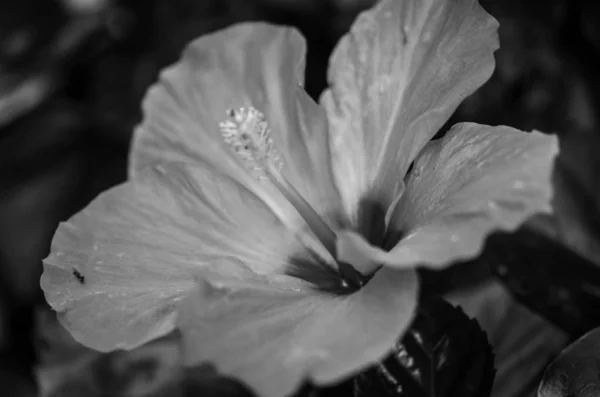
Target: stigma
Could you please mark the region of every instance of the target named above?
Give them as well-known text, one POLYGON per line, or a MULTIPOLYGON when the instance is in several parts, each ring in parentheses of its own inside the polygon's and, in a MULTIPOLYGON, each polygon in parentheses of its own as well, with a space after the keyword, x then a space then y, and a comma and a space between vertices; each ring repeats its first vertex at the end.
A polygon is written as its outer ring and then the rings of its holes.
POLYGON ((234 152, 245 164, 256 179, 269 179, 273 177, 280 179, 283 163, 272 138, 270 129, 263 113, 252 107, 240 107, 240 108, 227 110, 227 115, 229 119, 219 124, 220 129, 224 140, 234 152))

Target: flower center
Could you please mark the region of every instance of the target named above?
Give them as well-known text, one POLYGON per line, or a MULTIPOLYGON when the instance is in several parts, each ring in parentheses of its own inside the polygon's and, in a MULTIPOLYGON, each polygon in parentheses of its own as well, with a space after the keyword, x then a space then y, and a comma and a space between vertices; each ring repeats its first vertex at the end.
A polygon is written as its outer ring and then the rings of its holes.
POLYGON ((270 182, 287 200, 296 210, 336 262, 340 273, 346 282, 360 286, 362 284, 360 275, 349 264, 338 262, 336 252, 336 234, 314 209, 285 177, 282 171, 285 165, 278 151, 272 138, 270 129, 263 113, 253 107, 241 107, 237 109, 230 109, 226 112, 229 119, 219 124, 220 129, 224 140, 248 168, 252 175, 260 182, 270 182))

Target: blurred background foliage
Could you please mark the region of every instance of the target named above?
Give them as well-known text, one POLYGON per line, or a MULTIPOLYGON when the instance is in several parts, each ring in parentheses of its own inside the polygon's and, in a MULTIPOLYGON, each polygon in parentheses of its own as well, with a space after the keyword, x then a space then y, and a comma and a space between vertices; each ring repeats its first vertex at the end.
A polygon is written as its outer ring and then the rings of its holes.
MULTIPOLYGON (((140 102, 148 86, 154 82, 160 69, 177 60, 185 44, 195 37, 240 21, 261 20, 298 27, 308 41, 307 90, 315 99, 325 87, 328 58, 337 40, 349 27, 358 12, 372 5, 372 0, 21 0, 0 2, 0 382, 4 396, 36 395, 36 367, 41 390, 48 395, 126 396, 159 395, 168 382, 155 382, 178 373, 169 342, 153 344, 133 357, 116 353, 97 360, 97 354, 71 343, 46 310, 39 284, 41 261, 49 251, 50 240, 57 225, 87 204, 99 192, 124 180, 131 129, 140 121, 140 102), (94 366, 85 389, 60 390, 59 379, 82 375, 75 368, 94 366), (108 382, 123 385, 119 390, 95 392, 94 386, 108 382), (144 354, 152 354, 160 349, 161 362, 144 361, 144 354), (63 340, 65 347, 55 351, 51 346, 63 340), (134 379, 123 368, 135 368, 134 379)), ((497 68, 491 80, 459 108, 450 123, 464 119, 493 125, 504 124, 525 130, 535 129, 560 134, 565 154, 561 159, 565 171, 557 175, 558 185, 565 187, 560 209, 562 215, 550 222, 533 223, 506 240, 506 235, 497 237, 488 252, 525 252, 529 269, 518 268, 523 255, 492 255, 492 268, 524 303, 543 313, 554 312, 557 307, 569 315, 583 307, 578 316, 549 318, 574 338, 600 322, 597 317, 585 323, 590 300, 600 300, 600 284, 597 280, 599 221, 597 205, 600 191, 596 166, 600 96, 600 3, 593 0, 482 0, 484 7, 500 21, 501 48, 497 53, 497 68), (553 269, 574 261, 582 265, 568 272, 541 271, 538 263, 553 269), (582 288, 574 274, 587 274, 588 288, 582 288), (568 285, 555 289, 557 278, 568 285), (580 322, 568 329, 574 317, 580 322)), ((188 384, 186 388, 204 387, 201 395, 228 395, 208 374, 202 387, 188 384)), ((436 275, 425 275, 427 288, 448 288, 436 275)), ((477 277, 491 277, 491 271, 477 272, 477 277)), ((163 395, 186 395, 179 389, 163 395)), ((448 280, 462 279, 459 273, 448 280)))

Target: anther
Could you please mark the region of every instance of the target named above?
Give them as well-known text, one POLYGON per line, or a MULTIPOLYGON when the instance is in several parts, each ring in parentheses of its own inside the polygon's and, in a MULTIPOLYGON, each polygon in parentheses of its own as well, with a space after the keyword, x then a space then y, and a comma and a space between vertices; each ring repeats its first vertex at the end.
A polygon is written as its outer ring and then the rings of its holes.
POLYGON ((224 140, 249 168, 255 177, 259 179, 266 177, 268 173, 279 173, 282 167, 282 161, 274 145, 269 128, 263 113, 252 107, 246 108, 242 107, 236 110, 232 109, 227 110, 228 120, 220 123, 219 125, 224 140))

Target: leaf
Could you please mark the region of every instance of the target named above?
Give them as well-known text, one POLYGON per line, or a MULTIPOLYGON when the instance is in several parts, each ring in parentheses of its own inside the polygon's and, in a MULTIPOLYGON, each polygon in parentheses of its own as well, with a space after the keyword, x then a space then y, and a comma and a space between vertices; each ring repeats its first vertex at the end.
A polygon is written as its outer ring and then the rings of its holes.
POLYGON ((468 318, 460 308, 456 308, 440 298, 430 298, 422 303, 418 314, 411 328, 394 349, 393 353, 380 363, 356 377, 354 397, 387 396, 427 397, 431 396, 442 397, 484 397, 490 395, 495 375, 494 356, 485 333, 481 329, 476 320, 468 318))
POLYGON ((194 396, 211 397, 256 397, 247 387, 240 382, 232 378, 222 376, 211 367, 205 365, 201 365, 190 368, 186 368, 182 383, 184 392, 183 397, 196 397, 194 396))
POLYGON ((157 397, 162 396, 183 397, 183 382, 177 338, 171 336, 154 341, 132 351, 123 351, 108 353, 82 354, 71 357, 68 361, 48 363, 37 370, 38 381, 44 382, 46 387, 39 392, 41 397, 77 397, 81 396, 92 397, 110 396, 119 397, 157 397), (48 383, 52 377, 52 385, 48 383))
POLYGON ((600 328, 596 328, 583 336, 562 351, 560 355, 550 364, 545 373, 542 381, 538 390, 538 397, 595 397, 600 395, 600 328))
POLYGON ((487 333, 488 339, 493 348, 495 356, 495 365, 497 372, 491 397, 524 397, 526 393, 535 390, 550 359, 565 346, 567 338, 566 334, 517 302, 503 286, 496 280, 491 280, 477 285, 477 286, 454 291, 445 297, 450 302, 455 305, 459 304, 467 315, 476 319, 483 330, 487 333))
POLYGON ((553 203, 557 217, 560 235, 563 240, 571 247, 584 256, 600 266, 600 160, 597 154, 600 149, 600 137, 594 134, 568 133, 559 137, 560 151, 555 167, 554 180, 556 192, 553 203))
POLYGON ((541 231, 538 225, 530 222, 512 234, 503 233, 494 235, 489 239, 483 257, 516 299, 564 330, 573 337, 577 337, 600 324, 600 268, 561 244, 541 231))
POLYGON ((68 332, 57 322, 55 314, 46 308, 38 311, 36 330, 39 362, 36 372, 39 397, 100 397, 104 396, 119 397, 184 397, 188 396, 219 397, 250 397, 254 396, 239 382, 221 375, 213 368, 206 365, 184 369, 180 364, 180 355, 178 334, 174 333, 165 338, 154 341, 134 350, 125 352, 100 353, 86 348, 74 341, 68 332))

